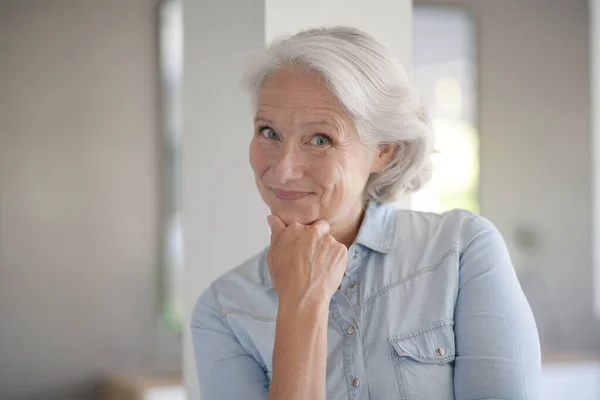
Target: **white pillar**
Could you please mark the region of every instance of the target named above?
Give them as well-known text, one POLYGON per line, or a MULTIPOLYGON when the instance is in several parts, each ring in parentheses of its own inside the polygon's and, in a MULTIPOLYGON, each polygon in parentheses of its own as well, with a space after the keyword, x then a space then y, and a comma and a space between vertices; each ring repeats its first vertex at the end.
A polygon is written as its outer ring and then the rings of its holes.
POLYGON ((596 318, 600 320, 600 0, 589 0, 590 51, 591 109, 591 137, 592 189, 592 251, 594 282, 594 313, 596 318))
POLYGON ((248 55, 278 35, 292 33, 301 29, 323 25, 344 24, 364 29, 388 45, 407 68, 410 64, 412 36, 412 0, 332 0, 325 2, 314 0, 236 0, 207 2, 184 0, 184 74, 183 85, 182 196, 185 260, 184 287, 185 314, 183 355, 184 363, 184 377, 189 399, 199 399, 197 382, 188 326, 189 317, 198 296, 213 279, 257 252, 268 243, 267 210, 259 197, 248 161, 248 146, 252 133, 252 115, 248 100, 241 90, 239 83, 245 61, 248 55))

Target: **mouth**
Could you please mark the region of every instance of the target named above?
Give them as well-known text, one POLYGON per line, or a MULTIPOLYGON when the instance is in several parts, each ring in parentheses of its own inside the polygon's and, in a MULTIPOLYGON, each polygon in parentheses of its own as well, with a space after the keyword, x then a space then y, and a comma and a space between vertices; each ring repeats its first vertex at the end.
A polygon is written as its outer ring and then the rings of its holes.
POLYGON ((289 191, 282 190, 276 189, 272 189, 276 197, 281 200, 286 201, 296 201, 307 197, 313 193, 311 192, 289 191))

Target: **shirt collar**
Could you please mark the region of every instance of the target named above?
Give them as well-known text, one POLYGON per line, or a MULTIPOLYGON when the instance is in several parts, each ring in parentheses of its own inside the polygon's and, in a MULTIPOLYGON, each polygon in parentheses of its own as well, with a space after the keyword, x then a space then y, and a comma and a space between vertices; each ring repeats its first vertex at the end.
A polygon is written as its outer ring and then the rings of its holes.
MULTIPOLYGON (((397 211, 393 204, 370 201, 366 208, 364 217, 360 228, 354 243, 364 246, 370 249, 384 254, 388 254, 394 251, 396 241, 397 219, 395 215, 397 211)), ((264 268, 265 274, 264 279, 265 287, 268 289, 272 288, 272 283, 266 261, 266 256, 268 249, 263 254, 262 260, 264 264, 264 268)))
POLYGON ((386 254, 393 252, 396 244, 396 232, 397 226, 396 209, 393 204, 371 201, 368 205, 360 228, 354 243, 359 244, 378 252, 386 254))

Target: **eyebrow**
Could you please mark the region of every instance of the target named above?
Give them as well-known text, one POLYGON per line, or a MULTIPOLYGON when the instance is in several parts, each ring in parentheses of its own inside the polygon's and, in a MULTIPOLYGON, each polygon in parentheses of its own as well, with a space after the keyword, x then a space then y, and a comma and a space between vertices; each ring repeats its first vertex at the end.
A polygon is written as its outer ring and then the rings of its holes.
MULTIPOLYGON (((328 120, 316 120, 318 121, 314 121, 304 122, 299 125, 303 126, 329 126, 334 128, 337 129, 337 125, 328 120)), ((254 122, 263 122, 270 125, 273 125, 273 121, 261 116, 258 116, 254 118, 254 122)))
POLYGON ((260 116, 256 116, 254 119, 254 122, 262 122, 266 123, 270 125, 274 124, 273 123, 272 121, 266 118, 260 116))
POLYGON ((320 120, 316 121, 313 121, 307 122, 300 124, 303 126, 317 126, 321 125, 330 126, 336 128, 337 128, 337 126, 328 120, 320 120))

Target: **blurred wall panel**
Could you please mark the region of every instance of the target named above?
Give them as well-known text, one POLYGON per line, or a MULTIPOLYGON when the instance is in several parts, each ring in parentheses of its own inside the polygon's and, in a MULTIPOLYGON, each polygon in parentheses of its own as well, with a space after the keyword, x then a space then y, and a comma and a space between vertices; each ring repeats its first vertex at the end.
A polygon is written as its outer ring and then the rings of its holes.
POLYGON ((115 371, 144 369, 173 370, 180 369, 180 340, 176 335, 161 331, 156 322, 159 227, 158 103, 156 1, 0 0, 0 277, 0 399, 93 399, 101 376, 115 371))
POLYGON ((480 200, 481 212, 495 222, 508 242, 519 277, 536 316, 543 347, 548 351, 565 351, 575 354, 600 354, 600 322, 594 319, 593 308, 591 197, 591 153, 588 12, 587 2, 583 0, 511 0, 501 1, 455 0, 415 0, 416 4, 460 5, 469 9, 477 20, 478 38, 480 165, 480 200))

